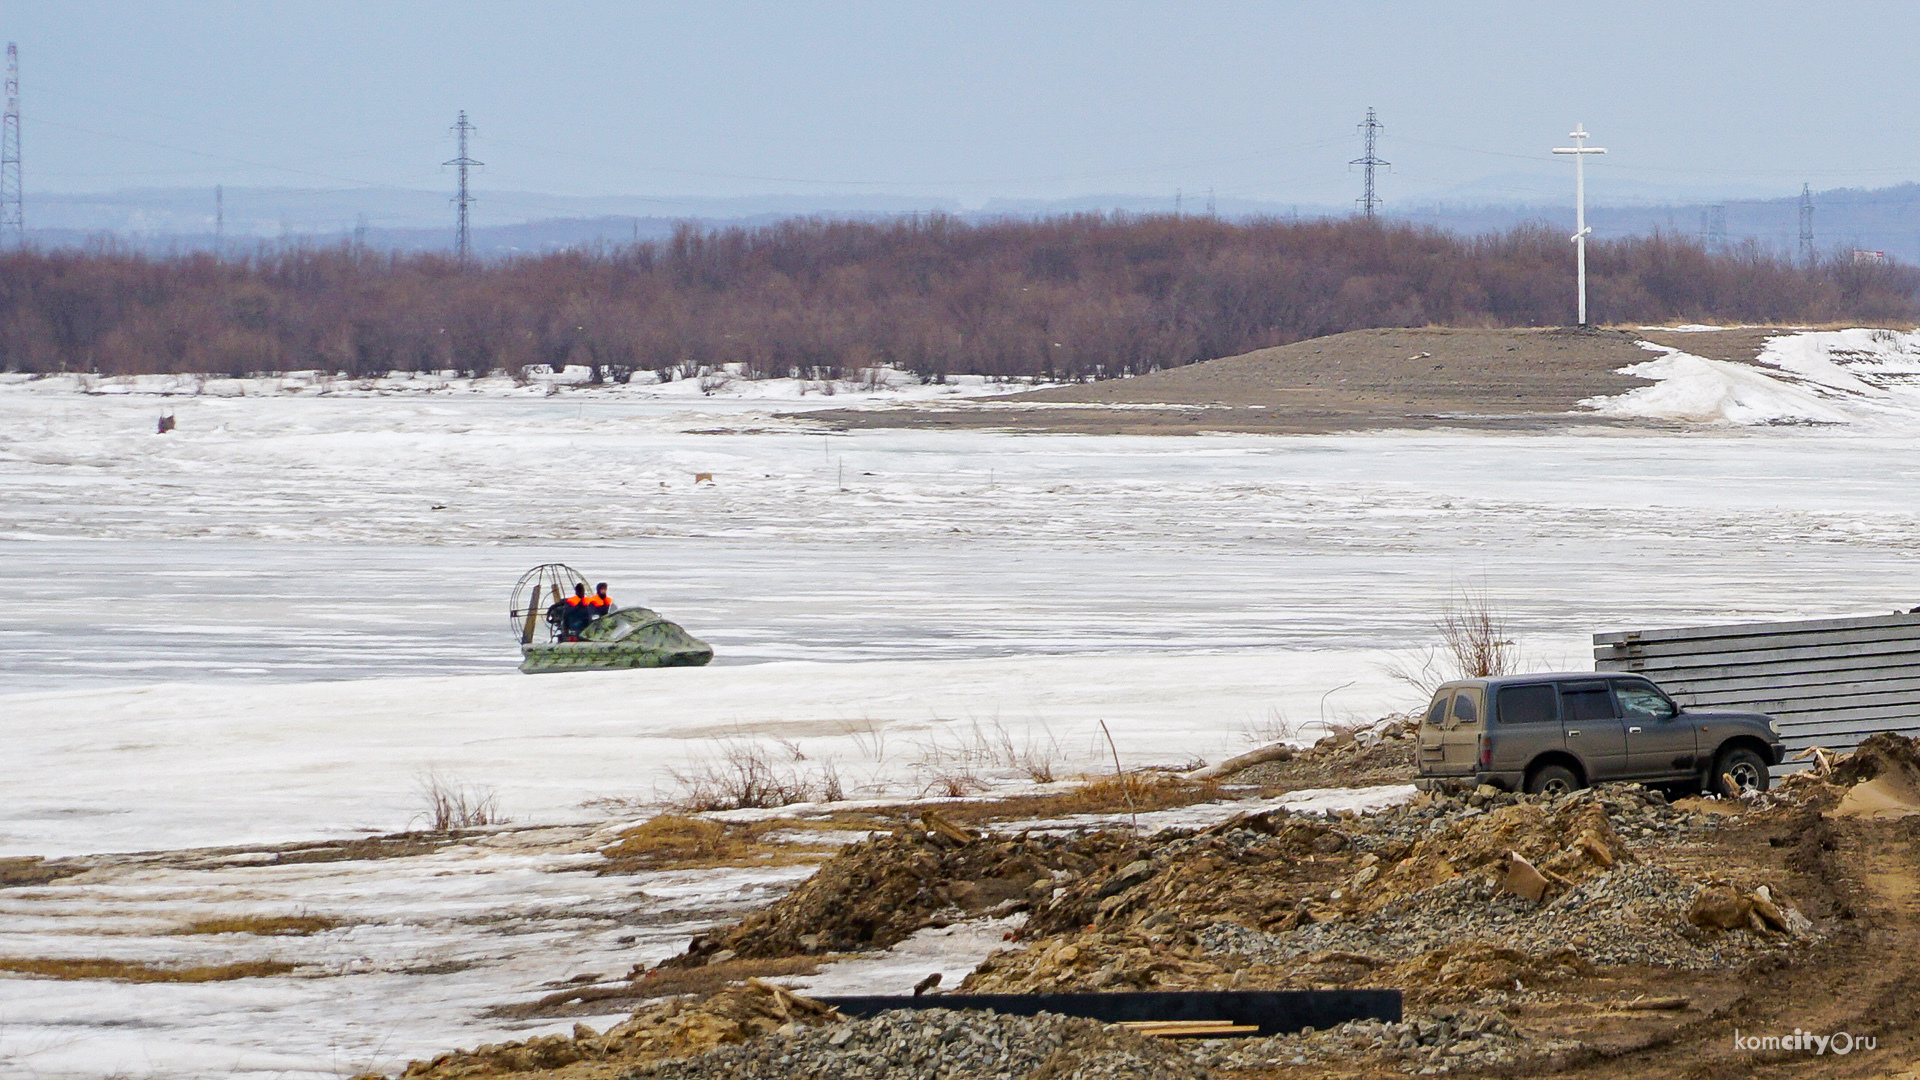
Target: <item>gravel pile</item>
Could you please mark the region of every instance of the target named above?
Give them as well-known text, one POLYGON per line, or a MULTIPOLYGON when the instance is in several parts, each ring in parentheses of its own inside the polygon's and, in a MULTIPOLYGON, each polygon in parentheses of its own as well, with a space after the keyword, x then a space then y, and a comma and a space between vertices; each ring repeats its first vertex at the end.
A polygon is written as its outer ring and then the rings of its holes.
POLYGON ((1594 803, 1603 809, 1613 830, 1626 840, 1652 840, 1705 832, 1725 825, 1722 816, 1672 806, 1659 791, 1635 785, 1608 784, 1559 797, 1488 791, 1426 799, 1375 813, 1351 827, 1357 851, 1378 851, 1416 842, 1437 823, 1466 821, 1504 807, 1523 804, 1545 806, 1594 803))
POLYGON ((1543 905, 1503 892, 1479 877, 1460 877, 1405 897, 1378 913, 1355 921, 1307 925, 1286 934, 1268 934, 1225 922, 1200 931, 1201 946, 1210 953, 1235 955, 1254 963, 1282 965, 1321 951, 1353 952, 1382 957, 1417 956, 1465 941, 1481 941, 1536 956, 1547 956, 1571 947, 1586 963, 1606 965, 1654 965, 1706 970, 1744 963, 1758 954, 1791 946, 1788 938, 1765 939, 1750 933, 1708 933, 1688 924, 1688 908, 1702 887, 1660 866, 1631 864, 1590 879, 1543 905))
POLYGON ((1204 1080, 1206 1070, 1176 1044, 1141 1037, 1091 1020, 1046 1014, 1030 1017, 931 1009, 895 1011, 826 1028, 786 1029, 744 1044, 731 1045, 694 1057, 648 1063, 625 1074, 637 1080, 785 1080, 802 1077, 831 1077, 837 1080, 1000 1080, 1043 1076, 1050 1080, 1130 1080, 1145 1077, 1168 1080, 1204 1080))
POLYGON ((1289 1065, 1375 1061, 1418 1075, 1434 1075, 1462 1069, 1487 1069, 1536 1061, 1575 1049, 1577 1042, 1532 1040, 1516 1030, 1498 1011, 1441 1010, 1396 1024, 1373 1020, 1352 1021, 1321 1032, 1310 1031, 1261 1039, 1186 1043, 1188 1055, 1211 1069, 1247 1070, 1289 1065))

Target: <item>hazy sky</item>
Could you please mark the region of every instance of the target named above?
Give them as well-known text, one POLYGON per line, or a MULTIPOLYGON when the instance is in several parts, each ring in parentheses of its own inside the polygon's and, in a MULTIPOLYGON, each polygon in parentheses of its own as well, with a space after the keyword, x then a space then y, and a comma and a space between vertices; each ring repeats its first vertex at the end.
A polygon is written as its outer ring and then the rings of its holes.
POLYGON ((1545 154, 1580 120, 1611 153, 1592 175, 1596 198, 1646 185, 1728 195, 1920 180, 1920 127, 1908 122, 1920 72, 1913 59, 1920 7, 1894 3, 1517 2, 1023 3, 435 2, 110 2, 17 0, 0 8, 0 37, 20 43, 28 191, 101 191, 135 186, 446 187, 454 112, 465 108, 478 128, 483 187, 580 195, 910 194, 964 199, 1148 192, 1334 204, 1357 195, 1355 125, 1372 105, 1385 123, 1383 195, 1392 202, 1432 199, 1470 181, 1493 193, 1532 191, 1523 175, 1569 176, 1572 167, 1545 154))

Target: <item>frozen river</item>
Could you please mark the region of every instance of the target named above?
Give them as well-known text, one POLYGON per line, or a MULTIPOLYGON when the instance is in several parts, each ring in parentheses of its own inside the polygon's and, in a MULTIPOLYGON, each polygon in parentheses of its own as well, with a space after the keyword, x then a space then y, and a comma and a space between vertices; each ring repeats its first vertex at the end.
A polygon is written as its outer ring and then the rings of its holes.
POLYGON ((1597 630, 1758 617, 1887 611, 1920 603, 1913 573, 1920 540, 1920 446, 1905 436, 1796 429, 1507 435, 1438 432, 1308 437, 1096 437, 868 430, 827 436, 746 406, 490 398, 181 400, 176 432, 153 434, 154 400, 35 395, 0 392, 0 693, 171 680, 302 680, 507 671, 517 658, 502 612, 513 580, 530 564, 559 559, 612 586, 617 600, 652 605, 717 645, 719 661, 928 659, 1119 651, 1402 648, 1422 644, 1448 595, 1463 587, 1488 592, 1544 660, 1580 662, 1582 636, 1597 630))

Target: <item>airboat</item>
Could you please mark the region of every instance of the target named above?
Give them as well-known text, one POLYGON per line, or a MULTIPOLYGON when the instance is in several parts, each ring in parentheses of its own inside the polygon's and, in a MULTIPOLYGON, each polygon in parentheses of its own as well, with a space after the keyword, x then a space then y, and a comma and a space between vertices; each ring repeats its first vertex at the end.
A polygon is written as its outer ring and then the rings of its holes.
POLYGON ((549 563, 530 569, 515 585, 510 603, 510 620, 524 655, 520 670, 526 673, 706 665, 713 657, 712 647, 646 607, 617 607, 578 630, 578 640, 565 640, 563 613, 566 599, 587 583, 583 575, 565 564, 549 563))

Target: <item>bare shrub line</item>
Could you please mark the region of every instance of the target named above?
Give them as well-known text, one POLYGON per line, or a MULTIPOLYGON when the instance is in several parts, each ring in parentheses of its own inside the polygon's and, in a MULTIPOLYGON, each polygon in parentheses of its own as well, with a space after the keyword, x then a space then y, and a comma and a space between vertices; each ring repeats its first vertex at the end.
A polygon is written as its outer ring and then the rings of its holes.
POLYGON ((420 778, 420 793, 426 804, 424 815, 429 823, 429 831, 438 832, 505 824, 511 821, 500 809, 497 794, 493 788, 485 786, 470 786, 430 770, 420 778))
POLYGON ((1440 638, 1440 645, 1430 647, 1418 658, 1390 663, 1383 668, 1385 674, 1417 690, 1423 698, 1430 698, 1440 685, 1456 679, 1497 677, 1515 672, 1519 666, 1519 649, 1508 629, 1505 614, 1497 608, 1485 590, 1460 588, 1447 600, 1433 626, 1440 638))
MULTIPOLYGON (((835 762, 829 757, 817 769, 803 770, 776 763, 774 750, 759 742, 735 737, 717 740, 717 753, 686 769, 668 769, 680 791, 669 803, 677 810, 690 813, 743 809, 767 809, 799 803, 843 801, 847 796, 835 762)), ((793 741, 777 738, 773 741, 790 763, 807 760, 793 741)))

